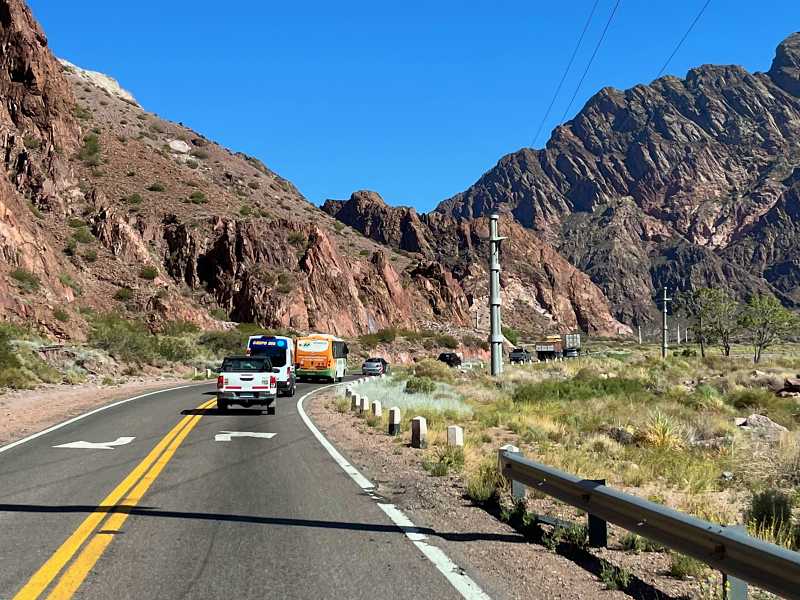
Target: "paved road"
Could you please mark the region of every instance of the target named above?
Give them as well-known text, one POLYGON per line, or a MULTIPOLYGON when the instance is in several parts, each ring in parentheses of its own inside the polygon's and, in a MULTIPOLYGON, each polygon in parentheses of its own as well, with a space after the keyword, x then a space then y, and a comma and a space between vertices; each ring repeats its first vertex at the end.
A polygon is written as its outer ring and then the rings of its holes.
MULTIPOLYGON (((210 598, 458 598, 462 597, 370 498, 344 473, 303 423, 296 409, 296 398, 280 398, 275 416, 238 408, 224 414, 213 409, 212 386, 204 385, 155 394, 103 411, 0 454, 0 599, 15 598, 147 599, 210 598), (52 446, 78 441, 107 442, 134 436, 133 441, 106 449, 56 448, 52 446), (214 441, 221 431, 275 433, 274 438, 234 438, 229 441, 214 441), (211 408, 197 409, 209 401, 211 408)), ((297 392, 303 395, 318 386, 301 383, 297 392)))

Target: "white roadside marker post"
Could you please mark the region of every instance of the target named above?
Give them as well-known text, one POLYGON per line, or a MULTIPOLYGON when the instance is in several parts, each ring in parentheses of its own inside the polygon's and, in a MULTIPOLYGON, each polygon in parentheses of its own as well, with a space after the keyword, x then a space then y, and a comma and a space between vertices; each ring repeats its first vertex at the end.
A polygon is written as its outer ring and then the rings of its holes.
POLYGON ((359 414, 363 414, 367 412, 369 405, 369 401, 367 396, 359 396, 358 410, 359 414))
POLYGON ((354 393, 352 393, 350 399, 351 397, 351 411, 356 411, 358 407, 360 400, 359 395, 354 393))
POLYGON ((381 402, 376 400, 371 402, 371 412, 372 416, 378 417, 382 417, 382 409, 381 402))
POLYGON ((464 447, 464 433, 462 427, 453 425, 454 426, 448 426, 447 431, 447 440, 448 446, 459 447, 464 447))
POLYGON ((426 418, 419 416, 412 418, 412 447, 421 449, 427 447, 427 427, 426 418))
POLYGON ((401 417, 401 412, 399 407, 391 407, 389 410, 388 434, 392 436, 398 435, 400 431, 401 417))

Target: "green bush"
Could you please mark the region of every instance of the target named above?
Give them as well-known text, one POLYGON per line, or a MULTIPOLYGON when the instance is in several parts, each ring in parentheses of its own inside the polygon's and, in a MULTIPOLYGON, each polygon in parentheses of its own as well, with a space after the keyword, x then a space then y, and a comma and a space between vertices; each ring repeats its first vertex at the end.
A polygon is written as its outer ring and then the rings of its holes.
POLYGON ((98 256, 97 251, 91 248, 86 250, 82 253, 83 259, 87 262, 92 263, 96 261, 98 256))
POLYGON ((92 115, 91 111, 84 107, 76 104, 73 109, 73 115, 80 120, 86 120, 91 119, 92 115))
POLYGON ((56 308, 58 309, 54 309, 53 314, 54 318, 62 322, 69 322, 70 318, 69 314, 64 310, 60 308, 56 308))
POLYGON ((441 334, 436 336, 435 340, 438 345, 450 349, 454 349, 458 347, 458 340, 454 337, 450 335, 445 334, 441 334))
POLYGON ((178 337, 167 336, 159 339, 157 349, 159 355, 168 360, 174 362, 183 362, 191 360, 196 355, 196 346, 188 340, 178 337))
POLYGON ((94 242, 95 238, 87 227, 80 227, 75 230, 72 237, 77 243, 88 244, 94 242))
POLYGON ((510 343, 516 346, 519 342, 519 332, 511 327, 503 326, 501 329, 503 334, 510 343))
POLYGON ((513 393, 513 402, 518 403, 531 403, 545 401, 574 400, 585 400, 612 395, 633 397, 642 394, 646 391, 643 382, 637 379, 614 378, 581 380, 577 379, 560 381, 548 380, 537 383, 528 383, 517 386, 513 393))
POLYGON ((746 521, 756 528, 777 531, 791 526, 791 521, 794 498, 790 495, 776 489, 769 489, 755 493, 752 498, 746 516, 746 521))
POLYGON ((138 193, 133 193, 124 199, 127 204, 134 205, 140 205, 143 201, 143 197, 138 193))
POLYGON ((18 268, 10 272, 10 276, 17 282, 22 291, 27 293, 37 291, 40 287, 40 281, 37 275, 22 268, 18 268))
POLYGON ((437 360, 430 359, 426 359, 414 364, 413 371, 414 376, 422 378, 427 378, 431 380, 449 383, 453 381, 453 376, 452 369, 445 364, 437 360))
POLYGON ((698 578, 702 576, 706 569, 706 566, 698 560, 685 555, 673 552, 670 556, 670 561, 669 572, 671 576, 679 579, 698 578))
POLYGON ((246 349, 247 340, 250 334, 249 332, 237 330, 230 330, 228 331, 216 331, 205 333, 200 337, 199 342, 202 346, 206 347, 211 353, 217 356, 228 354, 242 354, 246 349))
POLYGON ((189 168, 194 170, 195 169, 199 168, 199 163, 195 160, 193 160, 189 159, 191 160, 187 160, 185 164, 189 168))
POLYGON ((482 505, 488 504, 497 499, 499 490, 502 485, 502 478, 497 469, 497 463, 496 458, 490 457, 481 464, 476 472, 467 477, 466 486, 466 494, 475 504, 482 505))
POLYGON ((64 285, 72 289, 72 290, 76 296, 80 296, 82 293, 82 289, 76 281, 67 273, 62 273, 59 277, 59 281, 64 285))
POLYGON ((143 279, 152 281, 157 278, 159 273, 157 268, 153 266, 145 266, 140 269, 139 273, 139 277, 143 279))
POLYGON ((101 146, 99 138, 96 133, 91 133, 84 137, 82 146, 78 153, 78 157, 85 165, 93 167, 99 166, 102 162, 101 155, 101 146))
POLYGON ((252 212, 252 208, 248 205, 242 205, 239 211, 239 213, 242 217, 246 217, 250 216, 252 212))
POLYGON ((207 202, 206 195, 202 191, 196 190, 189 195, 189 199, 192 203, 197 204, 203 204, 207 202))
POLYGON ((166 336, 178 336, 197 333, 201 330, 197 325, 192 322, 181 320, 167 322, 162 328, 161 333, 166 336))
POLYGON ((306 236, 301 232, 290 232, 287 237, 288 243, 294 246, 298 247, 304 245, 306 242, 306 236))
POLYGON ((26 149, 31 150, 35 150, 39 149, 41 144, 40 140, 31 134, 26 134, 23 138, 23 143, 26 149))
POLYGON ((74 228, 82 228, 87 226, 87 224, 84 220, 74 217, 68 218, 68 223, 69 227, 74 228))
POLYGON ((199 159, 204 160, 209 158, 209 154, 207 151, 200 149, 193 149, 191 152, 191 156, 192 156, 199 159))
POLYGON ((436 389, 436 383, 427 377, 419 377, 413 376, 406 381, 404 392, 409 394, 418 393, 425 393, 429 394, 434 392, 436 389))
POLYGON ((228 312, 221 308, 214 308, 209 310, 209 314, 216 319, 223 321, 227 321, 229 318, 228 312))
POLYGON ((123 301, 123 302, 133 299, 134 295, 133 291, 129 288, 119 288, 114 295, 113 298, 119 301, 123 301))
POLYGON ((429 454, 423 461, 423 468, 429 472, 432 476, 443 476, 447 474, 451 471, 459 471, 463 469, 465 459, 463 447, 454 446, 438 447, 433 454, 429 454))
POLYGON ((148 191, 155 192, 163 192, 167 189, 165 187, 162 183, 158 182, 154 182, 146 188, 148 191))
POLYGON ((97 315, 92 318, 89 336, 89 342, 92 346, 105 350, 115 358, 127 362, 145 363, 150 362, 155 358, 158 348, 157 341, 143 322, 133 319, 125 318, 113 312, 101 315, 97 315))

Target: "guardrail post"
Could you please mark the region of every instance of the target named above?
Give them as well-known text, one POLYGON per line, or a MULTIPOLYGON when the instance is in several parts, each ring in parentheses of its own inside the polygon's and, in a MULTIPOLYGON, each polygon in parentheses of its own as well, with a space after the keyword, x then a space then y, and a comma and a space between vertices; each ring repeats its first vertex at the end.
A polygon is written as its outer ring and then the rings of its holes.
MULTIPOLYGON (((748 600, 749 594, 747 582, 722 572, 723 599, 728 600, 748 600)), ((748 533, 745 527, 741 525, 726 527, 731 530, 746 534, 748 533)))
MULTIPOLYGON (((604 520, 588 512, 588 534, 590 547, 603 548, 607 547, 607 522, 604 520)), ((601 485, 605 485, 606 481, 604 478, 603 479, 591 480, 601 485)))
POLYGON ((427 427, 426 418, 419 416, 412 418, 412 439, 411 443, 413 448, 427 448, 427 427))
POLYGON ((351 411, 356 411, 358 407, 360 400, 360 398, 358 394, 352 393, 350 397, 351 399, 351 411))
POLYGON ((401 412, 399 407, 391 407, 389 411, 388 434, 392 436, 398 435, 400 431, 401 417, 401 412))
POLYGON ((447 442, 448 446, 457 446, 464 447, 464 435, 462 427, 453 425, 454 426, 448 426, 447 431, 447 442))
POLYGON ((380 401, 375 400, 371 402, 371 414, 376 417, 382 417, 382 407, 380 401))
MULTIPOLYGON (((512 498, 516 501, 521 501, 525 499, 525 486, 520 482, 511 480, 511 486, 512 498)), ((505 445, 500 447, 498 454, 498 471, 502 474, 503 470, 502 459, 503 452, 517 454, 521 455, 520 449, 517 447, 510 444, 505 445)))
POLYGON ((367 396, 359 396, 358 411, 361 415, 362 414, 368 411, 369 401, 367 396))

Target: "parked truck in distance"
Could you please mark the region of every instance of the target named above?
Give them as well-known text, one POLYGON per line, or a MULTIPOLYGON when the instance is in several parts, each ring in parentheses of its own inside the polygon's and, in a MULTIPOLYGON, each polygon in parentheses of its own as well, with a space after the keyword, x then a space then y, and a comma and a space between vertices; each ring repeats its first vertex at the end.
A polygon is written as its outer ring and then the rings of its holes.
POLYGON ((539 361, 550 360, 558 358, 574 358, 580 355, 581 341, 581 335, 577 333, 564 334, 566 335, 555 334, 546 336, 544 340, 535 343, 535 349, 536 355, 539 361))
POLYGON ((509 362, 512 364, 524 364, 532 362, 534 358, 533 354, 524 348, 519 347, 512 350, 509 354, 509 362))

